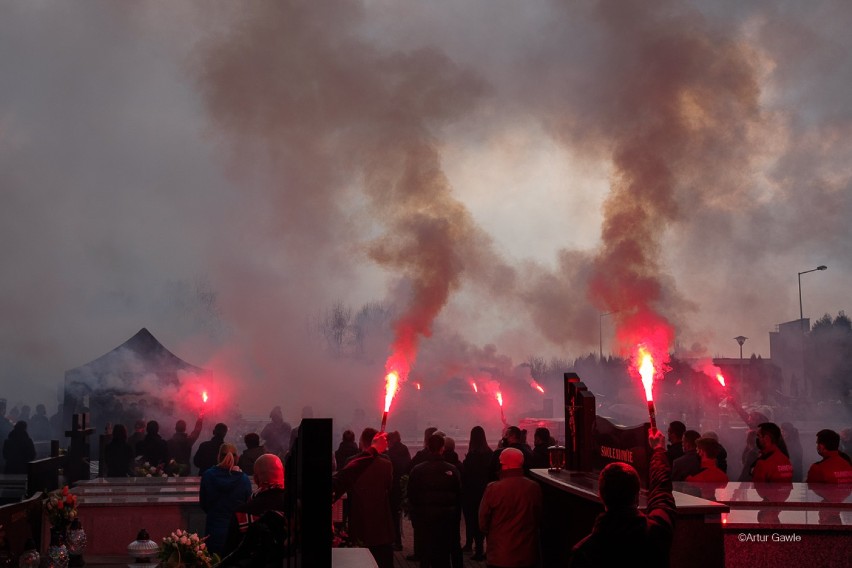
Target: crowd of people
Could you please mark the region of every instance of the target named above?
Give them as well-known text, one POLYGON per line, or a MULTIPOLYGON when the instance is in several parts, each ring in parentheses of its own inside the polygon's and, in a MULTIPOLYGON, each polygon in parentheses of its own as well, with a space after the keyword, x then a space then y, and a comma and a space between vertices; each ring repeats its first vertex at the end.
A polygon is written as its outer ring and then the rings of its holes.
POLYGON ((556 442, 546 428, 536 430, 532 449, 526 444, 523 431, 515 426, 508 427, 497 448, 491 449, 482 426, 474 426, 471 431, 466 454, 462 460, 455 450, 456 441, 434 427, 425 429, 422 447, 412 454, 397 432, 378 433, 372 428, 364 429, 355 448, 353 431, 345 431, 335 455, 337 471, 333 477, 334 499, 347 494, 349 509, 346 522, 351 540, 369 548, 380 568, 392 568, 394 550, 402 550, 401 520, 403 513, 410 519, 413 532, 413 552, 405 558, 424 567, 461 567, 465 553, 478 562, 487 560, 489 565, 512 567, 534 566, 538 559, 538 533, 542 512, 542 494, 540 486, 525 475, 530 469, 549 466, 547 448, 556 442), (462 516, 465 528, 463 545, 460 531, 462 516))
MULTIPOLYGON (((455 451, 455 441, 432 426, 424 431, 423 446, 413 456, 396 431, 384 434, 367 427, 356 445, 354 432, 345 431, 335 455, 338 470, 334 477, 335 498, 347 493, 351 509, 347 521, 352 540, 369 548, 380 568, 393 567, 393 550, 401 550, 401 515, 408 515, 413 531, 414 550, 406 560, 418 562, 422 568, 461 567, 464 553, 495 567, 534 567, 539 562, 542 497, 540 486, 526 475, 530 469, 549 467, 547 448, 555 443, 546 427, 536 430, 532 448, 526 443, 526 433, 514 425, 506 428, 497 448, 490 449, 482 426, 472 428, 467 453, 461 460, 455 451), (464 518, 464 540, 459 528, 464 518)), ((647 508, 643 512, 638 510, 639 476, 632 466, 617 461, 599 472, 599 494, 605 510, 597 520, 591 533, 573 548, 570 566, 636 565, 667 566, 676 516, 672 487, 672 481, 718 484, 728 483, 728 455, 715 432, 690 430, 682 422, 672 421, 665 434, 652 429, 648 441, 651 451, 647 508), (626 545, 611 547, 615 538, 626 545)), ((755 453, 743 452, 747 480, 759 483, 790 483, 796 476, 782 428, 756 415, 752 424, 755 453)), ((810 467, 804 480, 810 483, 852 484, 852 462, 840 448, 841 436, 827 428, 816 433, 816 449, 822 459, 810 467)))
MULTIPOLYGON (((406 559, 426 568, 461 568, 465 555, 494 567, 518 568, 538 566, 540 558, 539 531, 543 507, 541 486, 527 475, 531 469, 549 467, 548 448, 556 443, 548 428, 537 428, 529 446, 526 431, 508 425, 495 449, 489 445, 483 426, 472 427, 464 457, 456 453, 456 441, 435 427, 425 429, 422 446, 413 454, 398 432, 383 433, 366 427, 357 439, 354 431, 346 429, 334 454, 333 500, 346 496, 342 523, 351 544, 368 547, 380 568, 393 568, 394 551, 403 550, 403 517, 410 519, 414 545, 406 559)), ((207 516, 205 530, 209 550, 225 557, 224 566, 244 565, 247 560, 267 562, 285 553, 289 546, 287 519, 292 512, 286 489, 284 464, 297 435, 276 406, 263 430, 243 435, 244 452, 227 440, 228 425, 217 423, 210 439, 197 444, 205 422, 199 416, 190 432, 185 420, 176 420, 172 437, 164 439, 157 420, 135 420, 132 433, 121 423, 112 427, 101 466, 109 477, 137 476, 139 463, 157 464, 166 473, 201 476, 199 501, 207 516)), ((671 483, 680 481, 722 484, 729 482, 729 455, 714 431, 700 432, 674 420, 664 434, 652 429, 648 441, 651 451, 647 508, 638 510, 639 476, 630 465, 618 462, 608 465, 599 474, 599 493, 604 509, 589 535, 572 548, 571 567, 623 564, 666 566, 676 517, 671 483), (608 546, 616 534, 626 546, 608 546)), ((740 481, 788 484, 795 481, 852 485, 852 462, 844 451, 842 435, 827 428, 816 433, 816 450, 821 459, 804 471, 799 433, 789 424, 778 425, 757 414, 752 413, 742 455, 740 481)), ((1 419, 5 473, 26 473, 26 464, 36 457, 28 421, 1 419)), ((41 404, 32 418, 37 425, 46 414, 41 404)))

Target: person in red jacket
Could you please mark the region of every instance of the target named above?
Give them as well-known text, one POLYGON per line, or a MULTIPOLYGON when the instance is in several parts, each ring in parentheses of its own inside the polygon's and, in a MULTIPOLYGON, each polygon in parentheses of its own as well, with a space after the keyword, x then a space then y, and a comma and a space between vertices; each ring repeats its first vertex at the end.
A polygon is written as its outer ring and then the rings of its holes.
POLYGON ((344 468, 334 474, 332 480, 333 502, 341 498, 346 492, 351 502, 349 534, 352 539, 369 549, 379 568, 393 568, 393 554, 392 545, 394 538, 392 516, 389 497, 393 481, 393 467, 385 453, 388 447, 387 434, 371 428, 364 428, 359 441, 361 452, 349 460, 344 468))
POLYGON ((599 479, 599 494, 606 511, 599 515, 590 534, 574 546, 569 566, 573 568, 611 566, 642 566, 664 568, 668 566, 676 516, 675 500, 672 494, 671 469, 666 455, 664 434, 652 428, 649 433, 649 442, 652 452, 650 467, 650 478, 646 511, 638 511, 638 502, 640 483, 636 470, 628 464, 620 462, 609 463, 601 472, 599 479))
POLYGON ((849 457, 839 451, 840 435, 830 429, 823 429, 817 433, 816 441, 818 453, 823 459, 810 467, 806 479, 807 483, 827 483, 847 485, 852 484, 852 464, 850 464, 849 457))
POLYGON ((758 425, 757 445, 761 452, 760 457, 756 460, 753 470, 752 481, 757 483, 764 482, 792 483, 793 467, 787 455, 782 451, 785 447, 780 429, 775 423, 765 422, 758 425))
POLYGON ((479 526, 486 537, 488 566, 504 568, 532 568, 537 565, 539 546, 539 529, 542 513, 542 490, 538 483, 524 476, 523 467, 526 459, 522 451, 516 448, 505 448, 500 455, 501 472, 499 480, 489 484, 485 490, 478 513, 479 526))
POLYGON ((714 438, 699 438, 695 443, 698 454, 701 460, 700 468, 699 472, 694 475, 686 477, 686 481, 693 482, 727 483, 729 479, 726 473, 719 468, 717 464, 717 457, 721 448, 720 444, 714 438))

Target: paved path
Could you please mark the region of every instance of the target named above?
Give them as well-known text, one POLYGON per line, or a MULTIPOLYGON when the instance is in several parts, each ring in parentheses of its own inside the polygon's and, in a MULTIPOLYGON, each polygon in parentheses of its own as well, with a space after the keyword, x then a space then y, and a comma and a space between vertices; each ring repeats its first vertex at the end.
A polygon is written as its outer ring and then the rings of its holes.
MULTIPOLYGON (((403 529, 403 550, 394 553, 394 562, 395 568, 420 568, 419 562, 414 562, 406 560, 406 556, 413 554, 413 533, 410 522, 404 517, 402 531, 403 529)), ((471 559, 471 554, 464 554, 464 568, 486 568, 486 561, 475 561, 471 559)), ((462 520, 460 528, 460 533, 464 539, 464 524, 462 520)))

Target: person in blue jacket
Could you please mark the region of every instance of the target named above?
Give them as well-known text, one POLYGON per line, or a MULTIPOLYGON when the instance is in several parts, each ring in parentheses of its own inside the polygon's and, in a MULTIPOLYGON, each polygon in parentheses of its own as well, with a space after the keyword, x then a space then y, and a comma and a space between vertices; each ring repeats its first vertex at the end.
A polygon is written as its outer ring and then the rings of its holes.
POLYGON ((200 486, 200 505, 207 515, 206 519, 205 532, 208 537, 206 541, 207 546, 211 553, 222 554, 224 550, 231 518, 237 506, 244 503, 249 499, 252 490, 251 483, 248 477, 237 465, 238 456, 236 447, 228 443, 222 443, 219 449, 218 456, 218 463, 204 472, 200 486))

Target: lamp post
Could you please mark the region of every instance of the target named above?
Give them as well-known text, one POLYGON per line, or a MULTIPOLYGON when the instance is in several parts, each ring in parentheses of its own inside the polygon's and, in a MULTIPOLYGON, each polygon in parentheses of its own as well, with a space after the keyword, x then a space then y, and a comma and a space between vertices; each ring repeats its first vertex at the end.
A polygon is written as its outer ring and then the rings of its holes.
POLYGON ((613 312, 599 313, 599 354, 600 359, 601 363, 603 359, 602 348, 602 320, 604 316, 612 315, 613 314, 618 313, 618 311, 611 311, 613 312))
POLYGON ((743 345, 748 338, 744 336, 738 336, 734 338, 739 345, 740 349, 740 366, 739 364, 740 370, 739 376, 740 382, 740 388, 742 388, 743 380, 743 345))
POLYGON ((802 299, 801 284, 801 275, 816 271, 823 271, 827 269, 826 265, 821 265, 816 268, 800 272, 798 272, 798 287, 800 310, 801 352, 800 351, 801 367, 801 377, 803 389, 806 395, 808 388, 807 379, 805 376, 805 354, 804 352, 805 346, 804 342, 805 332, 802 299))
POLYGON ((816 268, 800 272, 798 272, 798 289, 800 309, 800 324, 804 333, 804 324, 802 299, 801 284, 801 275, 804 274, 816 271, 823 271, 827 269, 827 266, 821 265, 816 268))

